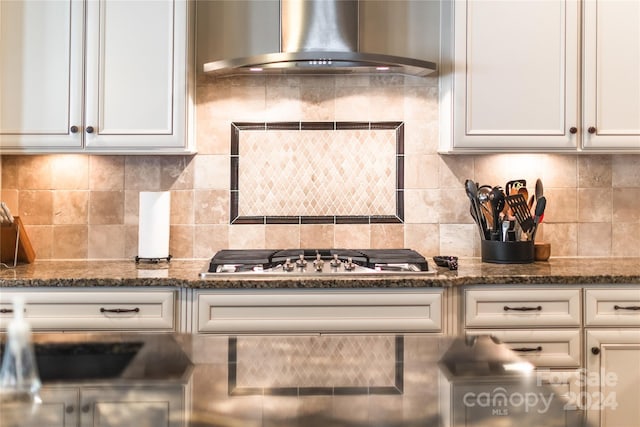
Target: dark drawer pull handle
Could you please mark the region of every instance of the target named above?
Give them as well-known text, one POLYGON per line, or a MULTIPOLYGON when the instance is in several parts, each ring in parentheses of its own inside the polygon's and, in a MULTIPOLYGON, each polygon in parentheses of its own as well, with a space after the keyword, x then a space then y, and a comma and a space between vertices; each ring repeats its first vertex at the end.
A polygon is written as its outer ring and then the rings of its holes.
POLYGON ((600 354, 600 349, 597 347, 593 347, 592 346, 591 351, 593 355, 597 355, 600 354))
POLYGON ((8 314, 13 313, 13 309, 9 309, 3 308, 1 309, 0 310, 0 314, 8 314))
POLYGON ((518 348, 514 348, 511 350, 518 352, 541 352, 542 350, 542 346, 539 346, 534 348, 532 347, 526 347, 518 348))
POLYGON ((614 310, 629 310, 638 311, 640 310, 640 306, 624 306, 614 305, 614 310))
POLYGON ((518 311, 542 311, 542 306, 532 307, 514 307, 504 306, 504 311, 511 311, 509 310, 518 311))
POLYGON ((141 310, 137 307, 132 309, 123 309, 119 308, 115 309, 110 309, 100 308, 100 312, 103 313, 131 313, 133 312, 137 313, 141 310))

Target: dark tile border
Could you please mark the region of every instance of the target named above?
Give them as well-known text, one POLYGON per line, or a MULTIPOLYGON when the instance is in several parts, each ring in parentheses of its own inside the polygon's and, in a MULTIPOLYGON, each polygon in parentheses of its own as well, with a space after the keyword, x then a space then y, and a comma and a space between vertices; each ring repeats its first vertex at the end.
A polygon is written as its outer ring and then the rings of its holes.
POLYGON ((230 189, 230 224, 363 224, 386 223, 404 223, 404 122, 385 121, 383 122, 231 122, 231 154, 230 158, 231 166, 230 189), (238 216, 238 207, 240 194, 239 183, 239 140, 241 131, 263 130, 352 130, 355 129, 395 129, 396 135, 396 215, 318 216, 238 216))
POLYGON ((328 396, 337 395, 399 395, 403 393, 404 383, 404 336, 397 335, 395 338, 395 347, 394 351, 395 359, 395 377, 393 385, 377 386, 347 387, 237 387, 237 337, 228 337, 228 385, 229 395, 234 396, 265 395, 290 396, 320 396, 324 395, 328 396))

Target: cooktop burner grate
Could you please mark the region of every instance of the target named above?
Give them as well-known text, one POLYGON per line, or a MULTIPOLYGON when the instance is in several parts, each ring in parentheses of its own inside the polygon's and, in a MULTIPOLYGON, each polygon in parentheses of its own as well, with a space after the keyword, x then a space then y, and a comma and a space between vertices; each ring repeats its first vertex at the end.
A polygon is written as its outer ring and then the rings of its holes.
POLYGON ((255 273, 262 274, 266 273, 295 274, 324 273, 337 274, 348 273, 352 274, 378 272, 410 273, 425 272, 429 271, 426 259, 416 251, 409 249, 254 249, 242 250, 228 249, 217 252, 211 259, 207 270, 203 277, 217 274, 232 273, 255 273))

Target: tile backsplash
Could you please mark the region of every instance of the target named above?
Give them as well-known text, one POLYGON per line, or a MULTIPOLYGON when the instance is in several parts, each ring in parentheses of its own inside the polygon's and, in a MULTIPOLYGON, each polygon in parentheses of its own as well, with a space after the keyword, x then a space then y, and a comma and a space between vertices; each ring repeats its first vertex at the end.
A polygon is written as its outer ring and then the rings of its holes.
MULTIPOLYGON (((218 79, 202 76, 197 86, 197 156, 1 155, 1 199, 22 218, 39 259, 122 259, 137 256, 138 192, 171 190, 171 225, 170 252, 174 258, 207 258, 221 248, 361 247, 365 248, 410 247, 428 256, 439 254, 479 257, 478 234, 470 216, 468 202, 462 184, 468 177, 483 184, 502 185, 509 179, 526 178, 532 188, 536 178, 542 178, 548 203, 543 224, 536 238, 552 243, 552 256, 640 256, 640 155, 575 155, 519 154, 448 156, 438 155, 438 78, 413 78, 398 76, 254 76, 218 79), (404 123, 404 224, 230 224, 230 127, 232 122, 280 122, 285 121, 395 121, 404 123)), ((387 173, 385 165, 377 173, 387 173)))

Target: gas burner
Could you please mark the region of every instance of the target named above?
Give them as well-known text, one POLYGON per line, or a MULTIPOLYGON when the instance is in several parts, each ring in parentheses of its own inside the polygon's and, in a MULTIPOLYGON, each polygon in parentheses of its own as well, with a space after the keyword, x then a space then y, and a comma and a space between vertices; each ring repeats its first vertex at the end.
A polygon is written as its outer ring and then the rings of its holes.
POLYGON ((430 274, 426 259, 415 251, 408 249, 333 249, 311 250, 306 249, 270 250, 261 250, 221 250, 214 255, 210 261, 207 270, 199 274, 203 278, 213 278, 222 275, 261 275, 265 274, 276 275, 307 275, 312 274, 335 275, 397 274, 401 275, 410 274, 430 274))

